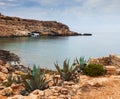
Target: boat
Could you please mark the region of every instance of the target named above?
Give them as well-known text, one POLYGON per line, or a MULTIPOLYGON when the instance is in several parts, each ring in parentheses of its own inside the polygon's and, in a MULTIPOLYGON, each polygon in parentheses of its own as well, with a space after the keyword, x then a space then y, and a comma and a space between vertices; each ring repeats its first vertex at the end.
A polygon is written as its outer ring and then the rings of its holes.
POLYGON ((28 36, 33 37, 39 37, 41 35, 39 33, 33 32, 32 33, 28 33, 28 36))

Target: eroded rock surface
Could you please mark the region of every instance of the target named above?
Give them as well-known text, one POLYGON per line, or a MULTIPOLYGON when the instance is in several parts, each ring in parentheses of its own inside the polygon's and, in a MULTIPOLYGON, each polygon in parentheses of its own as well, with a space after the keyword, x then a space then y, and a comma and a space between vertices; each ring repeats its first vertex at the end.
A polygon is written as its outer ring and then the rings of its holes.
POLYGON ((55 35, 60 36, 58 35, 62 36, 78 35, 78 33, 70 31, 68 26, 59 22, 53 21, 41 21, 30 19, 24 19, 16 17, 5 16, 5 15, 0 14, 0 36, 2 37, 6 36, 4 37, 8 36, 6 37, 13 36, 28 36, 28 33, 34 32, 38 32, 41 35, 46 35, 57 36, 55 35))

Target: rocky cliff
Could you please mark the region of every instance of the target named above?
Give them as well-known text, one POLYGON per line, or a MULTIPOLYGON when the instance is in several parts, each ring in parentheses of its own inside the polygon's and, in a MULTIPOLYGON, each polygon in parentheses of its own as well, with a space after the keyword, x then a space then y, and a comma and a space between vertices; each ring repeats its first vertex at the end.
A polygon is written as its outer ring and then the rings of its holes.
POLYGON ((12 36, 28 36, 28 33, 35 32, 39 33, 41 35, 53 35, 53 36, 57 35, 64 36, 77 35, 79 35, 75 32, 70 31, 68 26, 58 22, 54 21, 41 21, 30 19, 24 19, 17 17, 13 17, 2 15, 0 12, 0 37, 9 36, 7 37, 12 36))

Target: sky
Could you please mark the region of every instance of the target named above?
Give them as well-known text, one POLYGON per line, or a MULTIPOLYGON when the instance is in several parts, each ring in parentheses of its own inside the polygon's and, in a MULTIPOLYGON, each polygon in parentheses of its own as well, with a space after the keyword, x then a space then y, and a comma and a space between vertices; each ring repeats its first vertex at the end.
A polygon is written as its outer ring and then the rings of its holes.
POLYGON ((81 33, 85 32, 89 33, 100 32, 104 33, 107 32, 120 32, 120 0, 0 0, 0 12, 5 15, 11 16, 15 16, 25 18, 41 20, 45 20, 62 22, 70 27, 70 30, 75 31, 81 33))

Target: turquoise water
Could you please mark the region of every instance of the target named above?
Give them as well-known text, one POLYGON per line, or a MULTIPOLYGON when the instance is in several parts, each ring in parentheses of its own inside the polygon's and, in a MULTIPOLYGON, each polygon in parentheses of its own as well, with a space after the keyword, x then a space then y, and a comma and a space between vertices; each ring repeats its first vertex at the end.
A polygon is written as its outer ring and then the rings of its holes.
POLYGON ((94 36, 79 36, 61 37, 48 37, 32 38, 28 37, 10 38, 0 38, 0 49, 10 50, 10 51, 15 53, 18 54, 21 58, 22 62, 27 66, 31 67, 35 64, 40 66, 42 67, 46 67, 50 69, 54 69, 54 63, 57 62, 58 62, 61 66, 65 58, 70 59, 71 63, 76 57, 78 58, 81 56, 85 56, 86 60, 87 59, 90 57, 95 57, 106 56, 110 54, 120 54, 120 44, 119 39, 120 41, 120 35, 117 35, 120 33, 96 33, 92 35, 94 36))

